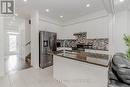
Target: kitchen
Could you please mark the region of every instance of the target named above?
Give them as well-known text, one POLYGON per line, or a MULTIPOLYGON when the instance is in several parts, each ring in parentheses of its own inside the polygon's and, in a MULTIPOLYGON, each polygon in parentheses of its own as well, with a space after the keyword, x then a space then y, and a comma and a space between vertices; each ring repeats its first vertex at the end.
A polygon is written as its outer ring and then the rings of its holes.
MULTIPOLYGON (((39 48, 39 31, 42 31, 53 32, 57 34, 57 38, 56 43, 57 49, 56 53, 48 53, 53 55, 53 64, 52 68, 53 72, 53 78, 68 86, 69 87, 77 87, 81 86, 82 87, 86 87, 86 85, 90 87, 105 87, 107 84, 107 69, 109 58, 109 31, 111 19, 111 16, 105 11, 94 12, 93 14, 88 15, 83 18, 71 21, 70 22, 69 24, 65 24, 59 27, 59 23, 52 21, 52 19, 48 18, 46 18, 38 12, 37 11, 33 13, 32 19, 32 25, 31 24, 32 29, 31 34, 33 34, 32 39, 32 47, 31 51, 32 55, 32 63, 33 67, 38 68, 39 68, 39 49, 36 48, 39 48), (37 41, 34 45, 33 41, 34 42, 37 41), (37 19, 38 17, 37 21, 33 19, 37 19), (81 22, 76 22, 79 20, 81 22), (83 83, 81 83, 82 81, 83 79, 83 83)), ((43 68, 46 69, 51 68, 49 67, 47 68, 43 68)))
MULTIPOLYGON (((94 86, 103 87, 106 85, 107 85, 107 69, 109 61, 109 55, 104 53, 108 53, 107 47, 108 43, 108 39, 93 39, 97 41, 98 41, 99 46, 97 47, 101 46, 100 48, 93 47, 93 46, 91 42, 91 46, 89 41, 88 44, 86 44, 87 40, 89 40, 92 42, 92 40, 88 39, 87 38, 87 33, 85 32, 83 32, 72 34, 76 36, 76 39, 58 40, 56 40, 57 34, 53 32, 41 31, 39 33, 39 40, 40 40, 39 44, 40 52, 39 67, 43 69, 50 68, 51 68, 52 65, 53 74, 53 78, 60 82, 60 83, 64 84, 68 87, 78 87, 80 86, 85 87, 86 85, 89 86, 96 87, 94 86), (97 84, 98 82, 98 85, 92 85, 94 82, 95 80, 97 84), (102 85, 102 80, 98 80, 99 79, 103 79, 104 81, 102 85), (101 43, 102 45, 99 44, 101 43), (104 42, 104 44, 102 43, 104 42), (56 48, 57 46, 57 50, 56 48), (95 51, 92 51, 93 50, 95 51), (97 51, 98 50, 100 51, 97 51), (87 73, 84 73, 85 72, 87 73)), ((94 44, 94 41, 93 42, 94 44)))
MULTIPOLYGON (((39 38, 40 48, 39 46, 40 52, 40 62, 39 66, 42 68, 45 68, 43 67, 45 66, 40 64, 44 64, 45 60, 46 57, 46 61, 49 57, 45 56, 46 55, 51 55, 51 53, 54 54, 53 53, 60 56, 76 60, 80 61, 94 64, 98 65, 105 66, 107 67, 109 62, 109 55, 107 53, 108 53, 108 39, 104 38, 100 39, 92 39, 87 40, 87 33, 85 32, 75 33, 74 36, 76 36, 76 39, 62 40, 57 40, 56 37, 57 39, 57 34, 55 33, 53 33, 45 31, 40 31, 39 34, 39 38), (99 52, 95 50, 99 50, 100 53, 95 53, 97 52, 99 52), (103 55, 103 51, 105 53, 107 54, 104 54, 103 55), (95 51, 92 51, 93 50, 95 51)), ((50 59, 51 65, 53 65, 53 55, 51 61, 50 59)))
MULTIPOLYGON (((60 19, 60 23, 51 19, 51 18, 43 16, 43 14, 37 11, 34 11, 31 15, 31 23, 32 21, 31 28, 31 43, 32 41, 31 48, 31 54, 32 59, 31 62, 33 67, 39 70, 39 31, 42 31, 53 32, 57 34, 57 45, 56 43, 57 48, 57 52, 53 54, 53 66, 42 69, 44 70, 52 68, 53 72, 53 78, 68 86, 69 87, 78 87, 82 84, 82 86, 80 87, 87 87, 85 86, 94 87, 105 87, 107 84, 107 69, 109 57, 109 30, 111 27, 110 22, 111 24, 111 15, 106 11, 104 7, 100 10, 87 15, 87 16, 82 17, 62 23, 62 21, 66 19, 66 17, 60 19), (83 83, 80 83, 82 81, 83 79, 83 83), (79 47, 78 49, 76 48, 79 47)), ((49 13, 44 13, 47 14, 51 14, 51 10, 49 13)), ((73 14, 72 12, 70 15, 73 14)), ((50 53, 48 54, 52 54, 53 53, 50 53)))
POLYGON ((71 58, 74 59, 85 62, 97 64, 97 65, 108 66, 109 57, 108 52, 108 39, 104 38, 98 39, 87 39, 87 33, 85 32, 81 32, 79 33, 75 33, 74 36, 76 36, 76 39, 62 40, 58 40, 57 42, 59 46, 58 45, 57 51, 62 51, 60 55, 60 52, 58 55, 71 58))
MULTIPOLYGON (((112 17, 113 19, 111 8, 111 4, 109 0, 72 0, 68 1, 64 0, 38 0, 40 1, 32 0, 16 0, 16 10, 15 17, 21 20, 18 26, 21 30, 24 36, 23 35, 22 43, 23 47, 21 47, 25 57, 29 53, 31 58, 29 60, 32 67, 28 69, 21 71, 21 76, 22 80, 20 81, 18 80, 19 78, 14 79, 9 76, 9 79, 11 79, 11 83, 15 86, 19 86, 19 82, 23 87, 29 86, 27 87, 39 87, 43 86, 48 87, 86 87, 86 86, 91 87, 106 87, 108 80, 107 75, 109 60, 111 57, 110 53, 111 49, 111 42, 112 38, 110 36, 111 30, 113 29, 112 24, 112 17), (29 45, 25 48, 24 44, 29 42, 29 45), (21 84, 24 80, 26 84, 21 84), (61 86, 58 85, 61 84, 61 86)), ((10 20, 14 22, 16 20, 10 20)))
MULTIPOLYGON (((84 48, 79 50, 84 50, 90 54, 88 54, 89 56, 92 55, 93 57, 93 55, 89 53, 94 53, 94 57, 95 56, 99 56, 98 58, 100 62, 100 57, 105 58, 103 57, 108 57, 106 58, 108 61, 109 47, 109 29, 111 26, 109 25, 111 21, 111 18, 106 11, 100 11, 95 13, 95 11, 93 14, 85 16, 84 19, 82 17, 81 23, 77 23, 77 21, 78 19, 74 21, 70 22, 70 26, 69 24, 65 26, 65 24, 61 26, 59 26, 59 23, 55 22, 51 19, 42 15, 42 14, 36 11, 35 11, 33 15, 32 16, 31 33, 31 37, 32 47, 31 51, 32 55, 32 61, 31 59, 32 65, 36 68, 40 67, 39 66, 39 59, 36 58, 39 58, 39 31, 44 31, 53 32, 57 33, 57 51, 60 50, 70 50, 75 51, 75 50, 77 46, 76 40, 81 40, 77 38, 78 37, 73 34, 86 33, 85 42, 83 47, 84 48), (83 22, 82 22, 83 20, 87 20, 83 22), (92 46, 93 44, 93 48, 92 46), (77 24, 74 24, 75 23, 77 24), (76 44, 73 44, 74 43, 76 44)), ((106 60, 105 65, 105 66, 108 64, 106 60)), ((87 59, 91 59, 93 58, 89 58, 87 59)), ((93 63, 93 60, 89 60, 92 61, 93 63)))

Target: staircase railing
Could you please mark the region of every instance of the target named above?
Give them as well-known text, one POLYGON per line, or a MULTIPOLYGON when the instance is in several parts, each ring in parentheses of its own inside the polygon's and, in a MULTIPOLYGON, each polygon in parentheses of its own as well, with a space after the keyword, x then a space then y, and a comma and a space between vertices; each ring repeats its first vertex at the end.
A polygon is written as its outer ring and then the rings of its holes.
POLYGON ((27 46, 31 44, 31 41, 29 41, 29 42, 24 45, 27 46))

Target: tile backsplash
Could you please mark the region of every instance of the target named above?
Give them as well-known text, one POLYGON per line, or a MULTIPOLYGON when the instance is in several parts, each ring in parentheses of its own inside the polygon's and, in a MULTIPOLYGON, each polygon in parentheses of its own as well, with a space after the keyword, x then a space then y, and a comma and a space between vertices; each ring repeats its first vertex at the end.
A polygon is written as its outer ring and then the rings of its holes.
POLYGON ((87 38, 87 32, 81 32, 73 34, 76 38, 76 43, 79 44, 86 44, 87 38))
MULTIPOLYGON (((92 48, 90 49, 97 50, 101 50, 108 51, 109 49, 108 45, 109 47, 109 39, 107 38, 100 38, 98 39, 87 39, 86 41, 86 45, 91 44, 92 46, 92 48)), ((61 47, 77 47, 76 39, 60 39, 56 41, 59 42, 61 45, 61 47)))
POLYGON ((105 38, 100 38, 102 39, 89 39, 88 38, 87 43, 91 43, 92 44, 92 48, 96 50, 107 50, 108 52, 109 48, 108 45, 109 47, 109 39, 105 38))
POLYGON ((76 41, 75 39, 60 39, 56 41, 59 42, 61 45, 61 47, 76 47, 77 46, 76 41))

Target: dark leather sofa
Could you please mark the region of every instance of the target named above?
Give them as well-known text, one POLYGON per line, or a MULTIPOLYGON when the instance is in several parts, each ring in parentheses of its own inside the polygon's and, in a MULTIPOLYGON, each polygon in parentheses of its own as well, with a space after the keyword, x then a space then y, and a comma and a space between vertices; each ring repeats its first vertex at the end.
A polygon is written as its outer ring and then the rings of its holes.
POLYGON ((109 82, 108 83, 108 87, 130 87, 130 60, 128 60, 126 56, 122 53, 118 53, 114 55, 110 63, 110 66, 108 72, 108 76, 109 82))

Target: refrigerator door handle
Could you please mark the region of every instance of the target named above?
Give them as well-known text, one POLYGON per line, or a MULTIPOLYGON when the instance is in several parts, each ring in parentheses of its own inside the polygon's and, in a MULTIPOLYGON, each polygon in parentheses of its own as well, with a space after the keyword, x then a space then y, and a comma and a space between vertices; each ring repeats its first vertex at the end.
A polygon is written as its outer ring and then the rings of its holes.
POLYGON ((51 40, 49 36, 48 46, 49 44, 49 46, 47 47, 52 48, 50 47, 51 45, 50 39, 51 40))

